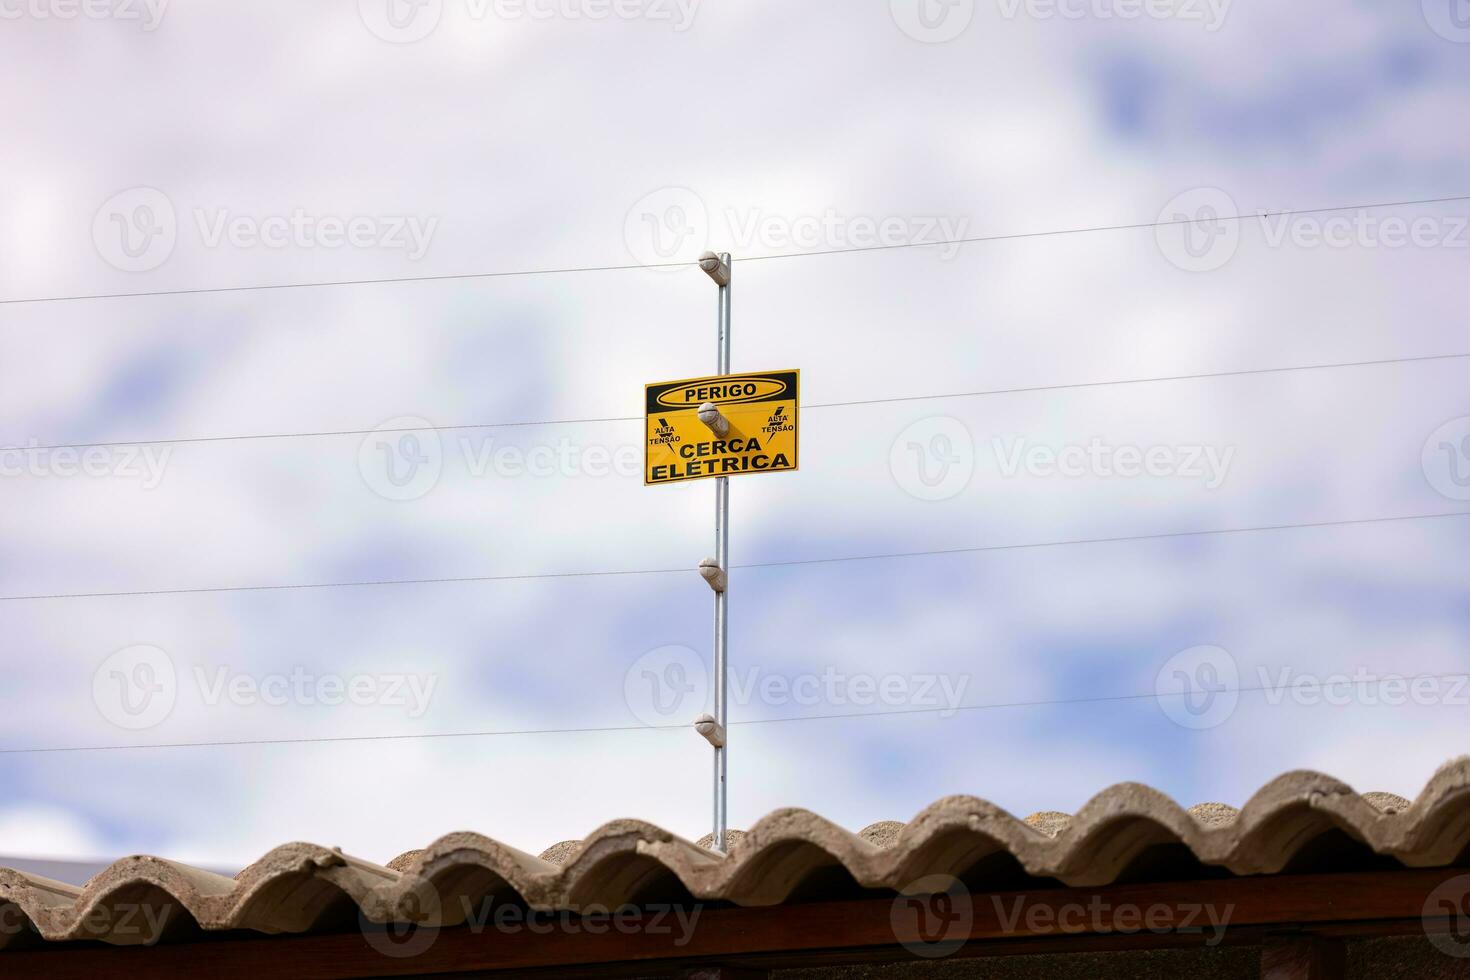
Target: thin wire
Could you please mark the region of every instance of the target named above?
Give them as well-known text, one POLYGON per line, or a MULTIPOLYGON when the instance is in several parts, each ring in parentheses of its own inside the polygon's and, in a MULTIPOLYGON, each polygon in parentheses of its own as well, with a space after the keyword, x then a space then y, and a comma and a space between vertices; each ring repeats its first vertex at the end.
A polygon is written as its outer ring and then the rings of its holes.
MULTIPOLYGON (((642 731, 688 730, 689 724, 641 725, 378 735, 226 740, 215 741, 0 749, 0 755, 105 752, 148 749, 208 748, 368 742, 433 740, 469 738, 575 734, 597 734, 642 731)), ((936 714, 945 718, 963 712, 1055 706, 1114 703, 1182 697, 1193 692, 1180 691, 1143 694, 988 703, 984 704, 877 710, 730 721, 730 725, 746 726, 936 714)), ((1426 679, 1435 680, 1459 679, 1469 676, 1463 673, 1421 674, 1391 680, 1411 683, 1426 679)), ((1259 693, 1280 689, 1272 686, 1212 689, 1215 694, 1259 693)), ((1368 682, 1379 686, 1391 679, 1385 677, 1368 682)))
POLYGON ((144 297, 156 297, 277 290, 431 282, 603 272, 695 266, 698 262, 677 262, 556 268, 477 273, 447 274, 438 275, 249 285, 221 287, 205 287, 168 290, 7 299, 0 300, 1 305, 67 302, 144 297))
MULTIPOLYGON (((765 724, 891 716, 1034 707, 1126 702, 1144 700, 1161 700, 1167 697, 1183 697, 1193 691, 1179 691, 1142 694, 990 703, 949 707, 894 709, 799 716, 731 722, 732 725, 753 724, 765 724)), ((1230 694, 1257 693, 1276 690, 1287 685, 1210 689, 1212 694, 1230 694)), ((1440 680, 1470 678, 1470 674, 1452 673, 1448 674, 1424 674, 1403 678, 1404 683, 1425 679, 1440 680)), ((1377 685, 1385 683, 1391 679, 1385 677, 1368 682, 1377 685)), ((1334 685, 1329 683, 1321 686, 1331 689, 1334 685)), ((688 727, 684 726, 658 726, 663 727, 688 727)))
POLYGON ((17 601, 104 598, 282 591, 369 587, 458 584, 576 578, 670 574, 676 572, 689 572, 688 568, 670 569, 640 569, 455 577, 414 579, 397 579, 320 583, 307 583, 130 591, 119 592, 0 596, 0 602, 17 601))
POLYGON ((1350 527, 1470 516, 1470 511, 1428 514, 1404 515, 1359 519, 1175 532, 1002 545, 810 559, 736 565, 731 567, 750 569, 800 566, 966 554, 1133 542, 1153 541, 1206 536, 1218 536, 1290 530, 1350 527))
POLYGON ((1157 377, 996 389, 928 395, 920 395, 811 404, 802 408, 826 408, 922 401, 950 398, 973 397, 1084 389, 1115 386, 1215 379, 1307 371, 1367 367, 1452 360, 1470 357, 1470 353, 1453 353, 1360 361, 1250 369, 1157 377))
MULTIPOLYGON (((1194 218, 982 236, 880 245, 849 247, 742 257, 741 262, 747 262, 883 251, 911 248, 930 248, 1060 236, 1158 228, 1178 225, 1238 221, 1253 217, 1288 217, 1393 207, 1404 207, 1468 201, 1470 194, 1436 198, 1293 210, 1261 211, 1248 214, 1223 215, 1206 219, 1194 218)), ((252 285, 5 299, 0 301, 0 305, 30 304, 274 290, 432 282, 638 270, 653 268, 695 267, 698 261, 621 264, 508 271, 252 285)))
MULTIPOLYGON (((959 548, 735 564, 731 569, 760 569, 1010 551, 1266 532, 1273 531, 1346 527, 1463 517, 1470 517, 1470 511, 1463 511, 1343 520, 1186 531, 959 548)), ((638 576, 691 573, 691 568, 660 568, 437 578, 168 589, 105 592, 0 596, 0 602, 137 597, 373 587, 456 584, 624 576, 638 576)))
POLYGON ((1264 210, 1246 214, 1222 215, 1209 218, 1187 218, 1164 221, 1075 228, 1037 232, 982 236, 945 240, 838 248, 815 251, 780 253, 761 256, 741 257, 741 263, 767 260, 881 251, 908 248, 937 247, 1019 240, 1081 234, 1149 229, 1189 224, 1243 221, 1248 218, 1289 217, 1369 209, 1450 203, 1470 200, 1470 195, 1439 198, 1377 203, 1373 204, 1276 211, 1264 210))
MULTIPOLYGON (((1308 371, 1342 369, 1442 361, 1470 358, 1470 352, 1302 365, 1165 376, 917 395, 804 404, 801 410, 809 410, 974 397, 1087 389, 1142 384, 1203 380, 1308 371)), ((103 442, 3 447, 0 452, 19 450, 28 452, 211 443, 282 439, 354 436, 416 432, 438 432, 559 425, 574 425, 642 421, 644 416, 594 417, 364 429, 348 429, 103 442)))
POLYGON ((494 428, 502 428, 640 421, 642 416, 598 417, 484 423, 474 423, 346 430, 332 430, 197 437, 32 446, 11 446, 0 450, 49 451, 61 449, 79 449, 188 444, 282 439, 356 436, 418 432, 442 432, 494 428))

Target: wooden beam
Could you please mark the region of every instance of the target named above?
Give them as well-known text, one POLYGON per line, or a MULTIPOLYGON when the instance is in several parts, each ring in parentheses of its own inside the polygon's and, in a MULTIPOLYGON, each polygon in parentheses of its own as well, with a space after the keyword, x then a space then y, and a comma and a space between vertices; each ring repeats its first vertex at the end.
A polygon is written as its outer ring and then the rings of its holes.
MULTIPOLYGON (((533 930, 523 919, 517 928, 445 929, 393 949, 357 931, 294 937, 214 936, 200 942, 124 948, 63 944, 0 953, 0 976, 45 976, 50 980, 114 976, 189 977, 206 975, 224 980, 250 980, 285 974, 311 980, 503 971, 616 976, 625 972, 681 978, 697 967, 762 969, 811 963, 871 962, 915 958, 904 942, 954 941, 956 956, 1190 947, 1245 942, 1256 946, 1284 928, 1321 935, 1373 936, 1423 932, 1426 896, 1456 872, 1439 868, 1330 875, 1272 876, 973 894, 963 916, 952 906, 929 908, 892 897, 759 908, 685 908, 682 921, 667 913, 590 928, 590 923, 567 915, 547 917, 533 930)), ((1288 952, 1276 952, 1271 964, 1294 962, 1288 952)))
POLYGON ((696 968, 685 973, 684 980, 768 980, 770 975, 768 970, 736 966, 717 965, 696 968))
POLYGON ((1346 976, 1346 949, 1342 940, 1307 934, 1271 938, 1262 947, 1261 980, 1343 980, 1346 976))

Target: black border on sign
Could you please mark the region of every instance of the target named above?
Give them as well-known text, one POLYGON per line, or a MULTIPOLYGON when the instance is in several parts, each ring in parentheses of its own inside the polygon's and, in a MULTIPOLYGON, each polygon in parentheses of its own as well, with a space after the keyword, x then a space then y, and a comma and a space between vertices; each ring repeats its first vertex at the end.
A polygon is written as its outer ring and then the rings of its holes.
MULTIPOLYGON (((793 375, 795 391, 789 396, 784 394, 765 401, 793 401, 796 418, 796 427, 794 435, 794 466, 780 470, 755 470, 726 476, 740 476, 796 472, 800 465, 800 369, 777 369, 766 371, 752 371, 649 383, 645 385, 645 412, 642 439, 644 451, 644 486, 665 486, 718 478, 722 474, 713 474, 681 477, 668 480, 650 481, 648 477, 650 468, 648 459, 647 420, 653 413, 648 410, 651 389, 662 389, 699 382, 746 378, 770 378, 777 375, 793 375)), ((695 411, 694 407, 682 409, 670 409, 662 407, 658 410, 665 413, 695 411)), ((758 400, 733 405, 740 408, 763 403, 758 400)))

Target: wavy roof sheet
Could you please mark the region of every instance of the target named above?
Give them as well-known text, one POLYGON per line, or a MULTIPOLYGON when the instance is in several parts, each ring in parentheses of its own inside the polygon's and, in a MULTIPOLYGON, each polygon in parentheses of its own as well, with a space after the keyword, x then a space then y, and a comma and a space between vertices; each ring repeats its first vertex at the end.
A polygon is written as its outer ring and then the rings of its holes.
POLYGON ((975 891, 1041 880, 1088 888, 1125 880, 1184 880, 1210 876, 1352 869, 1389 864, 1418 867, 1453 865, 1470 847, 1470 761, 1469 756, 1443 766, 1413 802, 1385 793, 1358 793, 1344 783, 1314 772, 1289 772, 1266 785, 1241 809, 1208 803, 1186 809, 1144 784, 1119 784, 1101 792, 1075 814, 1039 813, 1022 820, 981 799, 959 795, 937 801, 905 824, 886 820, 854 833, 805 810, 776 810, 734 839, 728 857, 642 821, 621 820, 603 825, 582 841, 559 844, 537 856, 474 833, 452 833, 380 866, 315 844, 290 843, 273 850, 232 878, 155 857, 133 856, 117 861, 80 887, 0 868, 0 921, 14 923, 19 914, 35 929, 0 929, 0 946, 39 941, 98 940, 121 945, 184 938, 201 930, 248 930, 271 935, 339 928, 361 916, 373 922, 411 921, 454 926, 487 898, 523 903, 538 910, 567 910, 680 900, 764 906, 800 899, 850 896, 863 890, 897 891, 930 874, 953 874, 975 891))

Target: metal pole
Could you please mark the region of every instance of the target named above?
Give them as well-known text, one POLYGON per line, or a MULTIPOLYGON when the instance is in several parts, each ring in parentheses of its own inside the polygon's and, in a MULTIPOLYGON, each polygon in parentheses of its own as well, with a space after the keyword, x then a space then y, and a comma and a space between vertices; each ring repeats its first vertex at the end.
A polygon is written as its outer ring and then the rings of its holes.
MULTIPOLYGON (((714 849, 727 853, 727 764, 729 729, 727 713, 728 641, 729 505, 729 477, 717 477, 716 482, 716 557, 718 567, 726 572, 726 588, 714 594, 715 719, 724 734, 724 744, 714 747, 714 849)), ((731 330, 731 287, 728 281, 719 286, 718 306, 718 375, 730 374, 731 330)), ((733 276, 732 260, 729 253, 720 253, 720 260, 727 270, 727 280, 733 276)))

